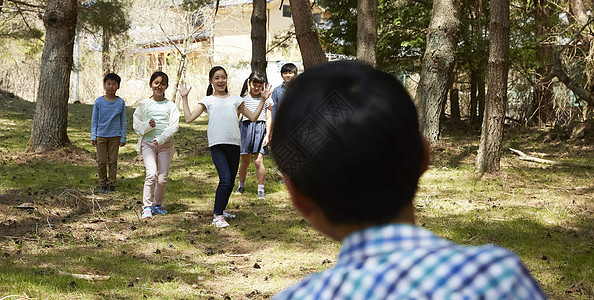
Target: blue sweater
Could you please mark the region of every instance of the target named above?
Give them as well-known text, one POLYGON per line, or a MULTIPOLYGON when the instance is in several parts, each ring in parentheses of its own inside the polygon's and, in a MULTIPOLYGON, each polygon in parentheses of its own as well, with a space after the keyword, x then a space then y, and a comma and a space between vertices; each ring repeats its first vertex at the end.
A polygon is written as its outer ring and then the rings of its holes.
POLYGON ((95 100, 93 108, 91 130, 91 140, 96 141, 97 137, 113 137, 120 136, 120 142, 126 143, 126 128, 127 126, 125 101, 121 98, 118 97, 115 101, 108 101, 102 95, 95 100))

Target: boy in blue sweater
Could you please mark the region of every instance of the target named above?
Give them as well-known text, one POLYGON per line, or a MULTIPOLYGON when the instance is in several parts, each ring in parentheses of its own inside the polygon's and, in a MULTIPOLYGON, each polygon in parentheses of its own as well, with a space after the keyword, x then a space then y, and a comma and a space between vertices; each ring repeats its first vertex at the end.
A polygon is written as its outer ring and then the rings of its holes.
POLYGON ((115 94, 120 86, 121 78, 116 74, 110 73, 104 76, 104 85, 105 95, 98 97, 95 101, 93 108, 91 130, 91 144, 96 147, 97 152, 96 156, 96 160, 98 164, 98 172, 101 185, 99 191, 101 193, 108 193, 115 190, 117 171, 117 159, 119 148, 126 144, 126 112, 125 101, 115 94), (109 166, 109 176, 107 169, 109 166))

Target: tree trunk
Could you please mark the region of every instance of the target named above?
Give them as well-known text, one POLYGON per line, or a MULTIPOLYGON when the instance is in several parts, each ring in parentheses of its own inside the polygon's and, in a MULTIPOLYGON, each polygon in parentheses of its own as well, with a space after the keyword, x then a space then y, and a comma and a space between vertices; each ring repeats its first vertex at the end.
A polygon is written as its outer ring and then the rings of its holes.
POLYGON ((376 67, 377 28, 377 20, 378 0, 358 0, 357 9, 357 59, 368 63, 376 67))
POLYGON ((509 33, 510 29, 509 12, 509 0, 502 0, 500 1, 491 1, 491 9, 489 59, 488 67, 489 69, 489 83, 485 114, 483 119, 483 123, 477 160, 477 170, 482 173, 499 171, 503 134, 503 128, 507 98, 507 84, 509 64, 508 58, 509 52, 509 33))
POLYGON ((79 77, 80 73, 80 55, 79 30, 76 28, 75 33, 73 51, 73 78, 72 82, 73 86, 72 88, 73 96, 73 103, 80 103, 79 97, 80 83, 79 77))
POLYGON ((458 11, 459 13, 459 3, 455 0, 434 0, 433 5, 433 15, 430 22, 427 37, 427 46, 423 57, 419 82, 415 99, 418 104, 421 131, 428 140, 433 143, 439 141, 440 131, 440 115, 446 99, 448 91, 451 85, 452 76, 451 76, 455 60, 455 49, 459 24, 458 11))
POLYGON ((266 0, 253 0, 253 9, 251 19, 251 30, 252 50, 251 67, 252 71, 256 71, 266 76, 267 61, 266 56, 266 0))
POLYGON ((103 26, 102 33, 102 67, 103 75, 105 75, 112 72, 112 68, 110 60, 110 46, 111 34, 106 26, 103 26))
MULTIPOLYGON (((537 116, 539 125, 544 126, 553 120, 553 100, 552 81, 550 78, 551 64, 551 52, 546 40, 541 41, 536 50, 536 57, 539 63, 539 66, 536 71, 537 75, 537 80, 536 84, 535 95, 537 106, 537 116)), ((535 20, 537 28, 536 29, 536 37, 546 38, 548 36, 550 29, 550 14, 547 0, 537 0, 536 5, 535 20)))
POLYGON ((475 9, 477 21, 476 33, 477 43, 476 53, 475 57, 476 61, 477 90, 476 91, 477 93, 476 98, 478 118, 474 118, 476 123, 482 122, 484 116, 485 104, 485 88, 486 84, 485 79, 485 65, 483 58, 488 56, 487 50, 483 41, 484 39, 484 29, 482 24, 482 20, 484 15, 482 9, 482 0, 477 0, 477 5, 475 9))
POLYGON ((477 119, 478 119, 477 113, 478 111, 478 100, 477 96, 478 78, 477 70, 475 69, 474 69, 470 71, 470 96, 469 115, 469 119, 472 125, 473 124, 478 123, 477 119))
MULTIPOLYGON (((591 44, 592 36, 589 34, 590 30, 586 30, 584 34, 584 31, 580 36, 581 40, 584 45, 590 45, 590 49, 589 54, 586 59, 586 68, 585 72, 586 78, 586 89, 590 92, 594 92, 594 52, 591 44)), ((585 6, 582 0, 571 0, 571 12, 579 26, 582 27, 587 25, 589 20, 588 14, 588 10, 585 6)))
POLYGON ((485 111, 486 93, 485 89, 486 85, 485 78, 485 68, 482 63, 478 68, 477 71, 477 92, 478 114, 478 119, 481 123, 483 119, 485 111))
POLYGON ((75 29, 77 17, 77 0, 49 0, 43 18, 46 34, 41 61, 41 69, 36 107, 31 136, 28 147, 29 151, 47 151, 66 146, 70 144, 67 134, 68 100, 69 96, 70 76, 73 63, 73 49, 75 29))
POLYGON ((304 68, 307 68, 323 62, 327 61, 324 51, 322 49, 317 30, 313 18, 309 0, 290 0, 291 12, 295 30, 296 37, 300 50, 303 61, 304 68))
POLYGON ((450 90, 450 96, 449 98, 450 102, 450 106, 451 118, 454 120, 459 121, 460 119, 459 93, 459 91, 458 76, 456 67, 454 67, 452 82, 452 86, 450 90))

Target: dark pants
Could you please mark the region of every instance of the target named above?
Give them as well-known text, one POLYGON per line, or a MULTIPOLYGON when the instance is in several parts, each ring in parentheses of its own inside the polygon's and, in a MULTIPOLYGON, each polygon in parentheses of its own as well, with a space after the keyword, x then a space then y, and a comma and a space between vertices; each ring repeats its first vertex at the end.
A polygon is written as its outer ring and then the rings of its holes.
POLYGON ((98 172, 101 186, 104 187, 111 186, 115 186, 116 182, 117 174, 117 158, 119 150, 120 141, 120 137, 119 136, 115 137, 97 137, 96 142, 96 160, 98 164, 98 172), (109 167, 109 171, 107 170, 109 167))
POLYGON ((219 177, 219 183, 216 191, 214 208, 213 213, 216 215, 222 215, 228 203, 229 199, 234 187, 234 182, 238 169, 240 157, 240 146, 225 144, 221 144, 210 147, 211 155, 214 164, 217 170, 219 177))

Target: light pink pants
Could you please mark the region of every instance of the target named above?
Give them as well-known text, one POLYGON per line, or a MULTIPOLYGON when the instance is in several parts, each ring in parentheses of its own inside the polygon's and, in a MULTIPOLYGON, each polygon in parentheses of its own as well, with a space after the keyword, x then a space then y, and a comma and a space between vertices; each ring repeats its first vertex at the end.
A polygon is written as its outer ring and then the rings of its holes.
POLYGON ((146 170, 145 184, 143 190, 143 207, 149 207, 157 205, 162 205, 166 188, 167 180, 174 147, 173 142, 168 142, 157 146, 152 142, 142 140, 142 154, 146 170))

